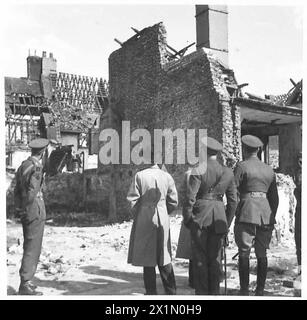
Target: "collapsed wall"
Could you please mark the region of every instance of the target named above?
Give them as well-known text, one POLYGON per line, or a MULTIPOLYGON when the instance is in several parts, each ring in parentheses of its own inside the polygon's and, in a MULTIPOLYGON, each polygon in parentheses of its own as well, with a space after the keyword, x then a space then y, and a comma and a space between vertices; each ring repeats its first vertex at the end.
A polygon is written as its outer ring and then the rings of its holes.
MULTIPOLYGON (((143 128, 149 130, 153 134, 153 129, 169 129, 173 131, 179 128, 184 129, 207 129, 208 136, 214 137, 222 143, 225 150, 239 160, 240 156, 240 114, 238 108, 231 104, 231 98, 226 85, 230 82, 235 85, 234 76, 219 61, 203 49, 198 50, 177 60, 170 61, 167 52, 166 32, 163 24, 161 23, 144 29, 124 43, 121 48, 112 53, 109 58, 109 91, 112 111, 122 120, 130 121, 130 132, 137 128, 143 128)), ((131 164, 114 165, 114 176, 119 183, 115 182, 117 211, 127 210, 125 199, 127 191, 133 175, 141 167, 131 164)), ((182 183, 183 175, 188 165, 175 165, 166 165, 167 170, 172 174, 179 190, 182 183)), ((108 123, 106 127, 114 127, 121 133, 120 120, 115 124, 108 123)), ((105 166, 99 162, 99 169, 104 170, 105 166)))

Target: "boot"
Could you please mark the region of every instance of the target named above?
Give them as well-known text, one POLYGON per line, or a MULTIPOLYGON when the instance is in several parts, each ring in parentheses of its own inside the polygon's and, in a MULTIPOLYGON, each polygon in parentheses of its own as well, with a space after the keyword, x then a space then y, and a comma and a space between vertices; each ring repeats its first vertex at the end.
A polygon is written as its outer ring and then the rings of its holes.
POLYGON ((262 257, 257 259, 257 283, 255 295, 258 296, 263 296, 264 294, 264 290, 267 273, 268 261, 266 257, 262 257))
POLYGON ((43 295, 43 293, 35 290, 36 289, 33 289, 30 282, 28 281, 24 281, 26 282, 21 282, 18 293, 20 295, 43 295))
POLYGON ((249 295, 249 257, 239 257, 239 269, 240 287, 240 295, 247 296, 249 295))

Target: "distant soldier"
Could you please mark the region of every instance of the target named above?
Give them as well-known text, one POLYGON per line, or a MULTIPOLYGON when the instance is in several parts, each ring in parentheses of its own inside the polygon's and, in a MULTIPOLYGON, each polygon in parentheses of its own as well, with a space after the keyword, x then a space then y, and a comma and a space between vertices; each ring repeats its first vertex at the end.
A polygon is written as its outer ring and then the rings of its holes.
POLYGON ((43 165, 46 161, 45 152, 50 140, 46 139, 35 139, 30 142, 29 146, 32 150, 31 155, 28 159, 22 162, 16 173, 16 186, 14 192, 14 197, 16 209, 20 216, 23 229, 23 235, 24 239, 23 248, 23 256, 19 273, 21 281, 19 291, 19 295, 42 295, 42 293, 35 290, 36 286, 32 282, 40 256, 46 215, 44 202, 41 190, 43 182, 43 165))
POLYGON ((170 225, 169 214, 175 209, 178 204, 178 196, 174 181, 170 174, 162 170, 155 164, 146 169, 137 172, 128 192, 127 198, 131 206, 134 219, 130 237, 128 257, 128 262, 135 266, 143 266, 143 275, 146 295, 157 295, 156 282, 156 274, 155 267, 158 266, 165 292, 170 295, 176 294, 176 286, 174 273, 171 261, 171 252, 170 225))
POLYGON ((255 252, 257 259, 257 280, 256 295, 263 296, 267 272, 268 261, 266 251, 269 247, 274 227, 276 214, 279 201, 275 174, 272 168, 258 159, 257 153, 263 144, 259 138, 251 135, 246 135, 242 137, 243 154, 244 161, 238 163, 234 171, 236 184, 239 193, 240 201, 236 215, 235 226, 234 225, 235 240, 239 250, 239 263, 240 295, 249 295, 249 260, 250 252, 254 242, 255 252))
POLYGON ((222 146, 219 142, 212 138, 208 137, 202 141, 207 149, 207 160, 205 173, 200 172, 198 168, 193 169, 188 182, 186 197, 183 210, 184 222, 186 226, 190 229, 192 241, 192 257, 194 269, 194 277, 195 293, 198 295, 220 295, 220 272, 222 241, 226 234, 234 216, 237 204, 237 197, 233 173, 231 169, 221 165, 217 160, 217 154, 222 150, 222 146), (224 205, 223 198, 226 193, 227 203, 226 212, 224 205))
POLYGON ((295 215, 295 230, 294 228, 295 237, 296 251, 298 266, 298 275, 302 274, 301 273, 301 197, 302 175, 302 152, 299 152, 297 159, 294 181, 296 185, 294 192, 295 197, 297 202, 296 206, 295 215))

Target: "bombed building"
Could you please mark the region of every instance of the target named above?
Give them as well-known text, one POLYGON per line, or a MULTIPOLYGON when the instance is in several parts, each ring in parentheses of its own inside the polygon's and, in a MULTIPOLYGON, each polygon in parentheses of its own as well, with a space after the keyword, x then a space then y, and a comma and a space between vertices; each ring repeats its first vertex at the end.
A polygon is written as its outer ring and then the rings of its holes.
MULTIPOLYGON (((258 136, 265 144, 259 156, 262 160, 274 166, 277 171, 290 175, 295 163, 297 154, 302 148, 301 126, 302 120, 302 81, 292 84, 293 88, 286 94, 279 97, 268 95, 263 98, 250 94, 243 93, 242 88, 247 85, 236 82, 235 71, 229 68, 228 60, 227 17, 227 6, 196 5, 197 50, 189 54, 184 54, 186 50, 174 50, 167 42, 166 30, 162 22, 139 31, 133 27, 135 34, 125 42, 120 42, 121 47, 109 56, 109 83, 110 105, 109 121, 102 121, 101 128, 114 128, 121 132, 121 120, 130 121, 130 130, 145 128, 152 133, 154 129, 200 129, 206 129, 208 134, 223 143, 226 157, 232 154, 235 162, 241 159, 241 136, 248 133, 258 136)), ((139 167, 134 165, 122 164, 113 166, 112 174, 115 178, 111 189, 112 203, 117 203, 117 211, 125 211, 125 196, 132 176, 139 167)), ((174 177, 179 190, 186 165, 166 165, 167 169, 174 177)), ((105 170, 105 166, 99 162, 99 170, 105 170)))
MULTIPOLYGON (((99 154, 104 142, 99 140, 99 132, 110 127, 122 134, 122 121, 130 121, 130 131, 125 136, 138 128, 145 128, 151 133, 156 129, 183 129, 186 134, 189 129, 207 129, 207 134, 222 142, 224 149, 224 162, 228 157, 234 163, 241 160, 241 136, 249 133, 257 136, 264 142, 264 147, 259 154, 260 158, 274 167, 277 172, 292 175, 297 153, 302 150, 302 81, 296 82, 292 80, 289 92, 279 96, 272 96, 269 91, 264 98, 245 92, 248 83, 238 83, 234 71, 230 68, 228 58, 228 12, 226 6, 200 5, 196 7, 196 50, 192 50, 193 43, 182 49, 176 49, 167 42, 167 32, 162 22, 140 30, 133 28, 133 36, 125 41, 116 40, 120 48, 109 55, 109 82, 101 80, 56 72, 56 61, 51 54, 48 58, 44 52, 41 58, 32 54, 27 58, 28 74, 26 78, 5 78, 7 163, 16 167, 19 159, 25 158, 24 154, 18 158, 17 154, 27 151, 27 142, 37 136, 55 139, 65 145, 71 145, 75 152, 83 153, 83 163, 95 156, 96 163, 92 166, 84 164, 83 174, 61 174, 49 181, 46 197, 47 208, 61 207, 63 211, 80 210, 93 210, 114 219, 118 216, 127 216, 126 194, 134 173, 141 167, 133 164, 123 164, 105 165, 99 161, 99 154)), ((189 164, 179 164, 166 164, 166 168, 174 177, 180 193, 184 173, 189 164)), ((178 143, 175 137, 174 146, 178 143)), ((126 142, 121 140, 120 145, 126 142)))
MULTIPOLYGON (((5 77, 5 91, 6 165, 15 168, 29 155, 28 142, 37 137, 42 137, 55 140, 63 146, 71 146, 74 153, 83 155, 84 168, 91 167, 88 163, 89 155, 97 154, 98 132, 100 116, 108 104, 108 88, 106 80, 89 77, 57 72, 57 61, 51 52, 48 57, 46 52, 43 52, 41 57, 36 54, 27 56, 27 77, 16 78, 10 77, 5 77)), ((97 160, 94 156, 93 160, 97 165, 97 160)))

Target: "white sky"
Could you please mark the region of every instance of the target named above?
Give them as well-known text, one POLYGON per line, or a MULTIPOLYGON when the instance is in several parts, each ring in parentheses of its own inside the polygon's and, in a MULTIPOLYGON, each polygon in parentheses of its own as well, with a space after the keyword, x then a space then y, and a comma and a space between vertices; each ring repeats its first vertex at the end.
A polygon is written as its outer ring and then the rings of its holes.
MULTIPOLYGON (((41 55, 42 51, 53 52, 58 64, 57 71, 85 75, 102 77, 108 79, 108 56, 119 47, 114 38, 124 41, 134 35, 131 26, 140 29, 150 26, 162 20, 166 26, 168 43, 175 48, 180 49, 196 40, 195 7, 193 3, 166 5, 138 4, 118 5, 102 4, 32 4, 22 3, 6 7, 3 32, 4 42, 1 58, 6 76, 13 76, 17 77, 26 76, 26 59, 29 48, 32 54, 36 48, 37 55, 41 55)), ((246 91, 261 95, 268 93, 275 94, 285 93, 291 88, 290 77, 297 81, 302 78, 303 70, 303 9, 299 5, 293 6, 259 6, 251 5, 245 6, 229 5, 229 57, 230 67, 234 70, 239 83, 245 82, 249 83, 246 91)), ((196 50, 194 45, 188 52, 196 50)))

